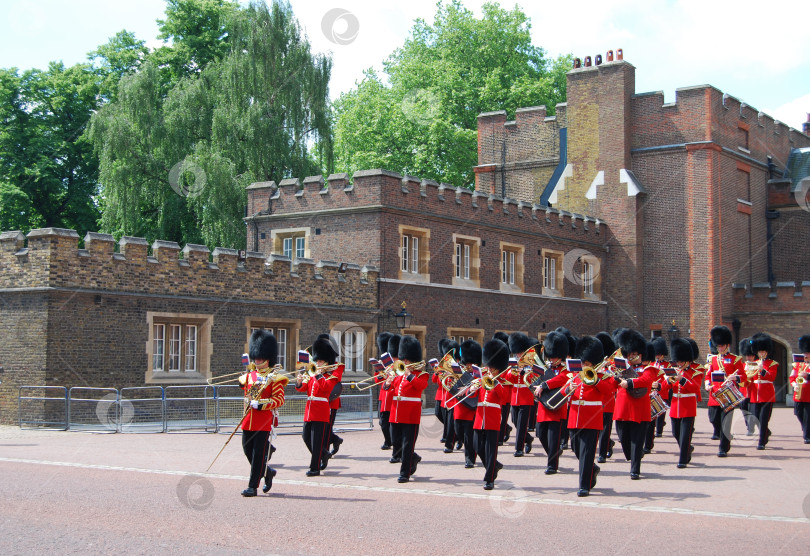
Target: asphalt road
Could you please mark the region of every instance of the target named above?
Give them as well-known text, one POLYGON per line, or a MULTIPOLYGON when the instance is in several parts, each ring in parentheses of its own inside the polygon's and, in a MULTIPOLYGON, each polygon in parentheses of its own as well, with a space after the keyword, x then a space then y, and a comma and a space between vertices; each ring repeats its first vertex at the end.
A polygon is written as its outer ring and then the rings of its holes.
POLYGON ((804 553, 810 531, 810 445, 802 444, 800 426, 789 408, 776 409, 770 426, 774 433, 765 452, 756 450, 756 437, 746 437, 739 420, 729 458, 719 459, 704 409, 697 417, 693 463, 687 469, 677 469, 676 445, 669 426, 642 463, 642 481, 630 481, 628 464, 619 453, 605 464, 590 497, 577 498, 576 460, 569 449, 562 455, 559 475, 544 476, 545 456, 537 441, 532 454, 515 459, 513 445, 502 447, 498 458, 505 464, 493 491, 483 491, 483 468, 463 469, 463 453, 443 454, 435 418, 425 416, 416 449, 424 458, 410 484, 397 484, 398 465, 389 464, 379 430, 340 433, 346 440, 321 477, 306 478, 309 456, 299 435, 282 435, 273 442, 278 449, 271 462, 279 471, 270 494, 246 500, 239 494, 247 485, 248 466, 236 435, 208 474, 203 473, 228 437, 201 433, 139 434, 103 434, 23 430, 0 426, 0 552, 9 555, 53 550, 58 553, 193 554, 399 554, 412 551, 427 554, 504 554, 509 552, 571 554, 662 554, 707 552, 804 553))

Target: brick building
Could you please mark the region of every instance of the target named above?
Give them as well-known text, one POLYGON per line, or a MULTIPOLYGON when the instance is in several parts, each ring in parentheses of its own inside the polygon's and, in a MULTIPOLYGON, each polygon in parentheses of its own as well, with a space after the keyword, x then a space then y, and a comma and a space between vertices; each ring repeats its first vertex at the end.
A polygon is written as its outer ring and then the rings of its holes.
POLYGON ((514 121, 507 121, 504 111, 479 115, 479 163, 476 170, 476 192, 494 192, 529 203, 549 204, 561 210, 587 213, 603 222, 611 232, 605 238, 604 296, 608 301, 608 328, 630 325, 653 336, 672 329, 695 337, 705 351, 709 328, 721 322, 737 330, 739 339, 764 329, 775 337, 782 371, 778 386, 784 384, 787 356, 797 345, 798 334, 810 332, 809 270, 804 262, 810 257, 810 212, 806 196, 810 136, 787 126, 709 85, 677 89, 674 103, 664 103, 663 92, 635 93, 635 68, 612 51, 592 64, 589 56, 567 75, 567 103, 556 106, 555 115, 548 118, 544 107, 518 109, 514 121))
POLYGON ((343 269, 328 261, 298 260, 294 268, 286 261, 249 252, 241 259, 236 250, 216 248, 212 254, 205 246, 187 245, 182 249, 174 242, 156 241, 150 247, 144 239, 126 237, 116 244, 111 235, 90 233, 84 239, 84 249, 78 249, 78 235, 74 230, 44 229, 31 231, 26 238, 18 232, 0 233, 0 365, 6 370, 0 377, 0 422, 16 422, 18 388, 23 385, 87 386, 117 388, 156 385, 206 384, 206 379, 238 370, 253 327, 272 328, 280 342, 279 362, 290 368, 297 348, 310 344, 317 334, 337 327, 343 322, 368 322, 377 312, 377 269, 353 266, 343 269))
POLYGON ((248 247, 269 256, 329 258, 348 261, 364 261, 379 268, 378 321, 356 323, 362 329, 396 329, 391 317, 404 301, 413 317, 412 325, 403 330, 420 338, 428 356, 433 356, 437 340, 446 337, 488 340, 494 332, 520 330, 538 338, 561 324, 583 333, 594 333, 606 328, 608 303, 602 295, 606 254, 604 245, 610 242, 610 231, 594 218, 428 181, 381 170, 357 171, 351 183, 345 174, 328 176, 328 186, 318 177, 251 184, 248 189, 248 247))

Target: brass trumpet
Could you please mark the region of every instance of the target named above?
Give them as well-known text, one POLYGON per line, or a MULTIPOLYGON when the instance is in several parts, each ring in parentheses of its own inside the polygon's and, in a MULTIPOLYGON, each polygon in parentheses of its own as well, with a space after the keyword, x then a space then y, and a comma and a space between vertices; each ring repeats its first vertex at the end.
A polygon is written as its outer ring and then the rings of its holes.
POLYGON ((413 363, 407 364, 399 360, 394 363, 394 371, 397 376, 401 376, 408 372, 414 373, 419 371, 423 371, 426 365, 425 360, 413 363))

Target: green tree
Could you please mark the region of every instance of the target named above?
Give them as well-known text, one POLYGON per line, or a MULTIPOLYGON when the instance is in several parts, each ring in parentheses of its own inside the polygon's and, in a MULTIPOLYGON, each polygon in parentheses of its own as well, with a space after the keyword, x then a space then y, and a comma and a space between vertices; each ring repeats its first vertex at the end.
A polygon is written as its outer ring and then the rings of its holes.
POLYGON ((433 24, 417 19, 405 44, 385 60, 384 69, 390 84, 386 85, 374 72, 368 72, 356 89, 342 95, 334 104, 336 168, 348 172, 371 167, 384 167, 458 185, 471 184, 474 180, 472 168, 477 162, 477 117, 481 112, 504 109, 511 115, 521 106, 546 105, 552 113, 553 107, 565 99, 565 74, 571 66, 570 55, 549 62, 542 48, 532 45, 529 19, 518 7, 508 11, 493 3, 484 5, 481 20, 455 0, 445 5, 438 4, 433 24))
POLYGON ((142 235, 146 237, 238 247, 245 245, 244 210, 246 202, 245 186, 254 181, 315 174, 330 166, 332 155, 327 87, 332 64, 328 58, 314 55, 288 5, 255 3, 234 13, 227 25, 229 48, 224 57, 209 62, 203 70, 183 77, 164 95, 162 74, 155 61, 149 58, 135 74, 125 76, 120 82, 117 100, 103 107, 93 118, 90 134, 99 157, 104 209, 103 228, 113 233, 142 235))
POLYGON ((99 79, 100 94, 106 100, 113 100, 118 87, 118 83, 123 76, 136 70, 148 55, 149 51, 145 45, 145 41, 136 39, 134 33, 123 30, 114 35, 106 44, 100 46, 95 50, 89 53, 88 57, 99 79))
POLYGON ((30 202, 32 210, 25 209, 27 225, 36 225, 73 228, 81 233, 97 228, 99 210, 95 203, 97 188, 97 164, 90 144, 82 137, 92 112, 97 105, 99 89, 96 77, 88 64, 79 64, 69 68, 60 63, 51 63, 47 71, 29 70, 20 75, 16 69, 0 70, 0 180, 11 187, 4 190, 4 195, 14 199, 15 204, 30 202))

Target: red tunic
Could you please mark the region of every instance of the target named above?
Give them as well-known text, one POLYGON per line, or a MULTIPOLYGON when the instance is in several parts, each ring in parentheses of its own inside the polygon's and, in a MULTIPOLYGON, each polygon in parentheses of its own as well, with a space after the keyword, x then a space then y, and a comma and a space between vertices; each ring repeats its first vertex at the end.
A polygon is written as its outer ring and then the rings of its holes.
POLYGON ((574 390, 569 400, 568 429, 586 429, 603 430, 603 401, 607 393, 612 393, 615 387, 611 383, 616 382, 610 379, 601 380, 595 385, 585 385, 577 374, 573 380, 574 390))
MULTIPOLYGON (((380 387, 379 398, 380 403, 379 408, 379 412, 390 412, 391 410, 393 399, 393 390, 386 390, 380 387)), ((386 379, 386 374, 381 371, 376 373, 375 374, 375 383, 379 384, 384 383, 386 379)))
MULTIPOLYGON (((603 412, 613 414, 615 407, 615 402, 617 386, 615 380, 603 380, 605 383, 605 389, 603 393, 603 412)), ((615 367, 609 364, 600 374, 604 374, 609 371, 615 371, 615 367)))
POLYGON ((671 390, 672 396, 669 413, 671 418, 676 418, 695 417, 697 412, 697 400, 700 390, 700 383, 688 377, 689 371, 688 369, 684 375, 683 385, 680 380, 671 385, 667 380, 660 391, 662 397, 666 398, 667 395, 671 390))
POLYGON ((708 403, 709 407, 715 407, 720 405, 713 395, 722 385, 726 379, 718 380, 713 378, 712 372, 721 371, 728 377, 736 373, 737 376, 742 376, 738 385, 740 390, 745 396, 744 385, 745 374, 744 371, 744 363, 741 357, 733 354, 727 353, 722 358, 722 365, 718 361, 718 355, 712 355, 708 364, 708 368, 705 376, 706 384, 706 389, 710 391, 708 403))
MULTIPOLYGON (((242 423, 242 429, 246 431, 270 431, 277 424, 275 410, 284 404, 285 387, 288 381, 287 377, 271 376, 253 371, 246 375, 245 383, 242 387, 246 395, 253 385, 259 383, 264 384, 266 380, 271 380, 270 384, 265 387, 259 396, 260 405, 258 410, 251 408, 242 423)), ((246 402, 251 402, 246 397, 246 402)))
POLYGON ((419 424, 421 420, 421 411, 422 409, 421 398, 422 393, 426 388, 428 384, 428 372, 421 372, 416 374, 397 376, 393 381, 391 385, 390 390, 394 392, 393 399, 393 405, 391 410, 390 419, 390 423, 411 424, 419 424))
POLYGON ((473 428, 477 430, 500 430, 501 422, 501 406, 509 403, 508 390, 500 384, 496 384, 490 391, 482 387, 477 390, 478 401, 473 428))
POLYGON ((796 395, 796 387, 797 389, 796 381, 800 373, 805 372, 810 372, 810 364, 806 363, 797 363, 799 362, 793 364, 793 370, 789 378, 789 383, 794 390, 793 397, 795 402, 810 402, 810 380, 806 379, 805 383, 801 386, 801 395, 800 397, 796 395))
POLYGON ((433 372, 431 378, 432 382, 437 385, 437 388, 435 396, 435 401, 443 407, 447 397, 447 392, 441 385, 440 377, 440 373, 433 372))
POLYGON ((328 399, 336 380, 334 377, 327 377, 320 375, 296 387, 296 391, 307 392, 307 401, 305 409, 304 418, 305 422, 330 422, 330 404, 328 399))
POLYGON ((649 389, 657 377, 658 369, 651 365, 643 368, 639 367, 635 369, 639 375, 638 377, 629 381, 631 384, 627 389, 621 388, 617 389, 615 410, 613 416, 614 421, 651 422, 651 415, 650 396, 646 395, 636 398, 629 395, 628 390, 630 388, 645 388, 649 389))
POLYGON ((702 390, 700 387, 704 380, 705 368, 701 366, 696 363, 690 363, 690 370, 686 372, 687 377, 698 385, 697 398, 697 402, 702 402, 702 390))
MULTIPOLYGON (((539 403, 537 409, 537 416, 536 420, 540 422, 561 421, 566 419, 568 414, 568 403, 565 403, 555 411, 551 411, 545 408, 543 404, 539 403)), ((550 369, 557 373, 554 377, 545 382, 544 389, 552 389, 565 387, 569 380, 569 373, 564 365, 551 366, 550 369)))
POLYGON ((524 380, 525 373, 531 371, 531 367, 524 367, 521 371, 516 374, 509 372, 504 373, 499 380, 504 379, 509 383, 510 393, 510 400, 506 403, 511 403, 512 406, 525 406, 534 404, 534 398, 532 390, 524 384, 524 380))
POLYGON ((777 376, 778 369, 778 365, 775 361, 768 359, 763 359, 762 364, 764 375, 760 371, 749 383, 750 403, 763 403, 775 401, 775 389, 773 383, 777 376))

